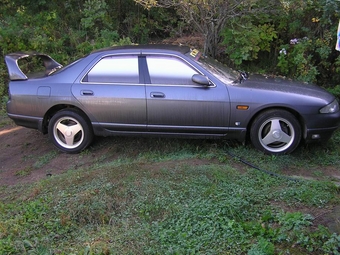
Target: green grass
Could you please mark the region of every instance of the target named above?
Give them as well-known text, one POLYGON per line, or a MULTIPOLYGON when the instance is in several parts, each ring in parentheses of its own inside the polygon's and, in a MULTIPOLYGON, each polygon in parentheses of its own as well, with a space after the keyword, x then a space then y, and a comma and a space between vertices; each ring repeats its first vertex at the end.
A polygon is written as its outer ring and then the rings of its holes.
MULTIPOLYGON (((340 202, 339 187, 321 174, 325 167, 339 167, 339 132, 330 142, 324 146, 304 146, 291 155, 277 157, 267 156, 255 151, 252 147, 218 141, 120 138, 101 139, 85 152, 74 156, 80 158, 94 155, 92 164, 76 168, 59 175, 54 175, 44 180, 31 184, 0 187, 0 254, 180 254, 245 254, 249 255, 264 254, 340 254, 340 236, 333 233, 324 226, 318 226, 317 220, 308 212, 326 211, 340 202), (306 172, 309 168, 314 181, 296 177, 297 181, 289 179, 300 170, 306 172), (240 158, 232 157, 229 153, 239 156, 271 174, 240 163, 240 158), (97 154, 105 148, 105 154, 97 154)), ((52 152, 38 158, 35 164, 40 168, 58 155, 52 152)))
POLYGON ((43 167, 58 155, 58 153, 55 149, 55 151, 52 151, 43 155, 39 157, 38 158, 36 162, 35 162, 33 166, 36 168, 41 168, 43 167))
POLYGON ((0 128, 10 124, 11 122, 12 124, 12 120, 11 120, 1 112, 1 109, 0 112, 0 128))

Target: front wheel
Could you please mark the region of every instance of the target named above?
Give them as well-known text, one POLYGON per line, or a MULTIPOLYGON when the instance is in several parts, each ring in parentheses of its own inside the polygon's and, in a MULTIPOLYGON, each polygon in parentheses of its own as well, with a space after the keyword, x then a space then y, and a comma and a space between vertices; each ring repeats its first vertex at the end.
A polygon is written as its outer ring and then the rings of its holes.
POLYGON ((83 114, 78 111, 70 109, 62 110, 56 113, 51 119, 49 123, 48 129, 49 137, 55 146, 62 151, 68 153, 77 153, 83 150, 92 142, 93 138, 93 132, 91 126, 83 115, 83 114))
POLYGON ((264 112, 257 116, 252 125, 250 131, 250 136, 252 144, 259 150, 264 152, 268 154, 286 154, 290 153, 296 149, 300 142, 301 138, 301 129, 300 125, 298 121, 293 114, 284 110, 275 109, 277 110, 269 110, 264 112))

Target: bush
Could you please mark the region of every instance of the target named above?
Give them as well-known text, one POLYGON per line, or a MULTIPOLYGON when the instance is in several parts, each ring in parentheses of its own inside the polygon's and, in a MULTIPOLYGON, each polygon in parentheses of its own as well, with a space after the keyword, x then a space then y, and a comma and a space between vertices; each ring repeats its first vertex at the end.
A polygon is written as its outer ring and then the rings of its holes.
POLYGON ((336 31, 340 15, 340 6, 333 4, 326 0, 297 1, 287 0, 283 5, 277 5, 276 9, 266 13, 258 13, 245 17, 231 19, 224 31, 222 35, 223 44, 226 48, 225 52, 230 62, 240 69, 250 69, 255 72, 260 72, 273 73, 306 82, 316 83, 327 88, 331 88, 340 84, 340 61, 339 52, 335 51, 336 35, 336 31))
POLYGON ((222 35, 224 39, 222 44, 227 46, 225 52, 236 66, 239 67, 243 61, 250 61, 258 59, 260 53, 264 51, 270 52, 271 46, 272 41, 277 38, 277 33, 273 25, 269 24, 265 24, 255 25, 251 23, 247 23, 244 27, 233 28, 226 28, 222 35))
POLYGON ((315 49, 313 49, 313 42, 306 38, 295 44, 291 45, 283 45, 278 58, 278 63, 277 65, 279 69, 280 73, 286 76, 294 78, 294 79, 306 82, 316 82, 317 76, 319 73, 315 64, 313 60, 313 53, 315 53, 315 49))

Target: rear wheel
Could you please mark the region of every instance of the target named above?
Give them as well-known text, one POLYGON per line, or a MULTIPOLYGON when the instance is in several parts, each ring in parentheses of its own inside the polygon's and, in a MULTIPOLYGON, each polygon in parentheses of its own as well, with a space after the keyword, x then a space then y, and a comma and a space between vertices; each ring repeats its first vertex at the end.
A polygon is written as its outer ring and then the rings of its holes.
POLYGON ((286 154, 290 153, 296 149, 300 142, 301 138, 301 128, 299 123, 295 116, 288 111, 276 109, 277 110, 272 110, 266 111, 259 115, 254 121, 251 127, 250 132, 250 136, 252 144, 259 150, 269 154, 286 154))
POLYGON ((63 110, 58 112, 51 118, 48 129, 49 133, 49 138, 57 148, 64 152, 71 153, 77 153, 83 150, 92 142, 93 138, 93 132, 91 126, 81 112, 71 109, 63 110))

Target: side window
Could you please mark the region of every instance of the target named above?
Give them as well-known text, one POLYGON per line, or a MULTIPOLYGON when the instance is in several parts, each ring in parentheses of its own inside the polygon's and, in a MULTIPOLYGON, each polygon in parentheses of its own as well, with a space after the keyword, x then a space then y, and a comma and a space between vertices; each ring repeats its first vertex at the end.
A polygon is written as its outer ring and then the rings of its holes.
POLYGON ((100 60, 90 71, 86 76, 83 81, 85 82, 100 83, 118 83, 135 84, 139 84, 138 57, 136 56, 109 56, 111 57, 106 57, 100 60))
POLYGON ((156 56, 147 56, 147 63, 149 71, 151 82, 153 84, 176 85, 197 85, 192 80, 192 76, 197 73, 191 66, 184 61, 176 57, 170 56, 160 56, 154 55, 156 56))

